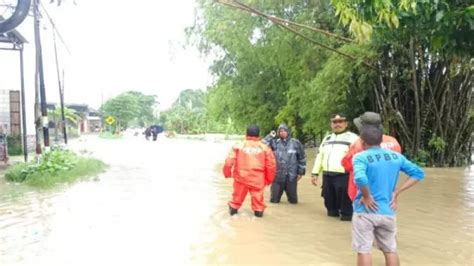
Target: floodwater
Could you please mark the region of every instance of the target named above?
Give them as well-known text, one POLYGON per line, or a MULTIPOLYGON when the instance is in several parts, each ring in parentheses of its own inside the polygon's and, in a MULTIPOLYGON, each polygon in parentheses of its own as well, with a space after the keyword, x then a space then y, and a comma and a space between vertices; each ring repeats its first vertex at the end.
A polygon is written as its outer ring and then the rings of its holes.
MULTIPOLYGON (((261 264, 348 265, 355 264, 356 255, 351 251, 351 236, 350 223, 326 217, 319 187, 312 186, 307 176, 299 182, 299 205, 288 205, 285 196, 279 205, 269 204, 263 219, 255 218, 247 200, 237 216, 229 217, 226 202, 231 198, 232 180, 223 179, 220 168, 233 142, 174 139, 159 138, 157 142, 146 142, 142 136, 116 140, 101 140, 95 137, 88 137, 72 144, 73 148, 102 159, 110 166, 107 172, 92 180, 66 185, 47 191, 40 191, 0 181, 0 265, 158 265, 261 264)), ((427 169, 427 179, 400 196, 398 219, 398 245, 402 265, 474 265, 474 169, 427 169)), ((374 249, 374 265, 383 265, 383 256, 374 249)), ((309 169, 315 154, 310 150, 309 169)))

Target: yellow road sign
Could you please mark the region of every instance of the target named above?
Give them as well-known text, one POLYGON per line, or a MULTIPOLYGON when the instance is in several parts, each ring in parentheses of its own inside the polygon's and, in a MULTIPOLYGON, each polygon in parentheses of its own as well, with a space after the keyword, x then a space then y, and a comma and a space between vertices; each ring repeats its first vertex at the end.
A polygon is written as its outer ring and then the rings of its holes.
POLYGON ((115 120, 112 116, 108 116, 105 121, 106 123, 110 125, 114 123, 115 121, 115 120))

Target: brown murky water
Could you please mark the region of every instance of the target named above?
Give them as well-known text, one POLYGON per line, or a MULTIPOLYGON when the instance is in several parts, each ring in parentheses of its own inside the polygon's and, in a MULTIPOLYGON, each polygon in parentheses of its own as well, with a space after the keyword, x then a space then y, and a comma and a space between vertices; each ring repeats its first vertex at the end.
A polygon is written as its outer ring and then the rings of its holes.
MULTIPOLYGON (((247 201, 237 216, 228 217, 226 203, 230 198, 232 181, 222 178, 220 167, 232 143, 225 142, 160 139, 156 142, 147 142, 140 137, 121 140, 101 140, 91 137, 73 145, 77 149, 87 149, 110 165, 109 171, 96 180, 61 186, 53 191, 40 192, 12 184, 0 183, 0 265, 100 265, 227 264, 276 264, 349 265, 355 263, 355 255, 351 250, 350 223, 326 217, 319 187, 312 186, 307 176, 300 181, 299 190, 300 205, 290 205, 284 199, 279 205, 269 205, 263 219, 254 218, 247 201)), ((427 179, 401 196, 398 218, 398 233, 399 253, 403 265, 474 265, 474 169, 427 169, 427 179)), ((374 249, 374 265, 383 265, 383 256, 374 249)), ((315 156, 309 151, 309 158, 315 156)))

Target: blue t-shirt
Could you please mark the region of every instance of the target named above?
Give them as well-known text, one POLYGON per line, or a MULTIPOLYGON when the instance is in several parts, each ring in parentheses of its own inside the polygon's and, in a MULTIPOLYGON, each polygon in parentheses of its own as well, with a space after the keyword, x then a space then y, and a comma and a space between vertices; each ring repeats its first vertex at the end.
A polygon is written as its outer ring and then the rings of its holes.
POLYGON ((377 214, 395 216, 395 211, 389 207, 398 179, 400 170, 413 179, 420 180, 424 178, 424 172, 421 168, 405 158, 402 154, 389 150, 378 147, 372 147, 353 156, 354 179, 358 189, 356 197, 353 204, 355 213, 366 213, 367 211, 364 205, 359 202, 362 196, 360 188, 368 186, 371 195, 378 206, 377 214))

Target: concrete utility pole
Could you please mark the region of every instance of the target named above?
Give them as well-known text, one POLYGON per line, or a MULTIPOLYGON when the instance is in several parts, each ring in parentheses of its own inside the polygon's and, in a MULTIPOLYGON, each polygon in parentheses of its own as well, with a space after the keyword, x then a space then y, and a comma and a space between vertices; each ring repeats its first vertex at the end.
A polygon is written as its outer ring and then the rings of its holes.
POLYGON ((39 0, 34 0, 33 4, 34 14, 34 31, 36 54, 36 73, 35 77, 36 93, 35 111, 36 131, 36 151, 37 155, 42 153, 40 137, 41 127, 43 132, 43 139, 45 148, 48 149, 50 145, 49 136, 46 96, 44 78, 44 74, 42 52, 41 42, 40 35, 40 25, 39 0))

